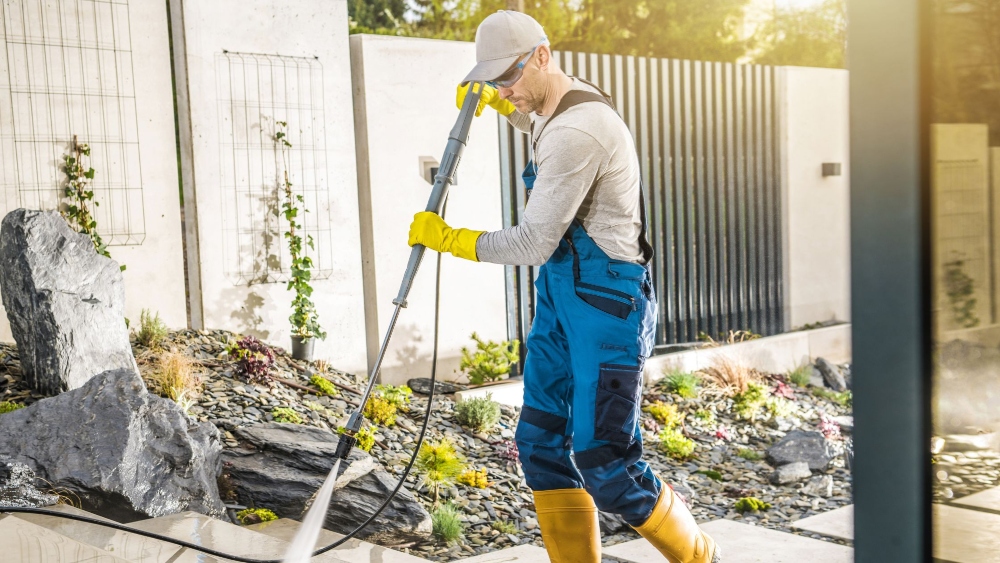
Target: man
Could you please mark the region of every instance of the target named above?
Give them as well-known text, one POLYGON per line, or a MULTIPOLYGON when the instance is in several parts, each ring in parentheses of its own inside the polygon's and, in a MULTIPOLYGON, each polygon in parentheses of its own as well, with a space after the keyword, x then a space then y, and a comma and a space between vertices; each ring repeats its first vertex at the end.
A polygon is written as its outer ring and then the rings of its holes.
POLYGON ((516 265, 541 265, 536 281, 537 299, 535 318, 526 345, 524 406, 515 436, 525 477, 533 491, 538 520, 550 560, 559 563, 600 563, 601 555, 598 509, 619 514, 672 563, 719 563, 716 543, 699 529, 687 508, 643 461, 639 419, 643 363, 652 350, 657 308, 648 267, 652 252, 646 240, 638 158, 628 127, 597 88, 566 75, 555 65, 542 27, 529 15, 503 10, 486 18, 476 32, 477 63, 458 90, 459 107, 472 82, 486 82, 478 112, 489 104, 520 130, 531 133, 533 159, 522 175, 531 195, 520 225, 492 233, 450 228, 435 213, 418 213, 410 229, 409 242, 470 260, 516 265))

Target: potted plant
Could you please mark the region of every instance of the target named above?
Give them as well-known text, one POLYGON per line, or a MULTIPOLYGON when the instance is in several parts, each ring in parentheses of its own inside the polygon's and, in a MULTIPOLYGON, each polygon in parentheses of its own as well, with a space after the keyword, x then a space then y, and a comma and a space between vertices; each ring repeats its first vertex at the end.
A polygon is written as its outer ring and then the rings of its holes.
POLYGON ((310 284, 313 261, 307 254, 306 248, 315 249, 313 237, 309 235, 303 238, 302 233, 303 225, 298 222, 299 214, 308 212, 304 207, 304 199, 302 195, 293 193, 288 171, 289 159, 288 151, 292 146, 286 135, 287 122, 277 121, 274 140, 281 154, 283 166, 283 179, 281 183, 283 192, 282 213, 288 224, 288 229, 284 234, 291 258, 290 275, 286 289, 296 292, 292 302, 293 313, 289 318, 292 326, 291 349, 293 358, 308 361, 312 361, 315 339, 325 339, 326 333, 320 326, 315 305, 311 299, 313 289, 310 284))

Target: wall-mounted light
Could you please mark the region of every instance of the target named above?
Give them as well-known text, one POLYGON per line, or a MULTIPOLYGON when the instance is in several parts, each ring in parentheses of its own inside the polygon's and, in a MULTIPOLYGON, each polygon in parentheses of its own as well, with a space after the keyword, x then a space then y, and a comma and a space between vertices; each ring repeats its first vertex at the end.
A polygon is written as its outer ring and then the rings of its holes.
POLYGON ((822 163, 822 173, 823 177, 834 176, 841 176, 842 172, 842 167, 841 163, 838 162, 834 163, 822 163))

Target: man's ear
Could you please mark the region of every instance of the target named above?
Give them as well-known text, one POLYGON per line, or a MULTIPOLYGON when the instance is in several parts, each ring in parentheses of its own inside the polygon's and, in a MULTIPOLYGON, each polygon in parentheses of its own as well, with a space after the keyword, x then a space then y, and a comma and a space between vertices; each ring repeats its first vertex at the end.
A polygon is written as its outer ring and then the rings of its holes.
POLYGON ((551 48, 547 43, 539 46, 535 53, 536 61, 540 70, 544 72, 547 70, 552 57, 551 48))

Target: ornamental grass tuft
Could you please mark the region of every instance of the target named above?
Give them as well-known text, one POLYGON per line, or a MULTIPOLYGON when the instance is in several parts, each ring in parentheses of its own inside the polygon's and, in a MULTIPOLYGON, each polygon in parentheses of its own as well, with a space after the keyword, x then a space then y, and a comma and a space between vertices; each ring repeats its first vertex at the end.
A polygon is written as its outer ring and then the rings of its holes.
POLYGON ((490 432, 501 418, 500 404, 492 400, 492 394, 487 393, 485 397, 477 397, 465 400, 455 405, 455 413, 456 419, 461 425, 472 429, 477 432, 490 432))

